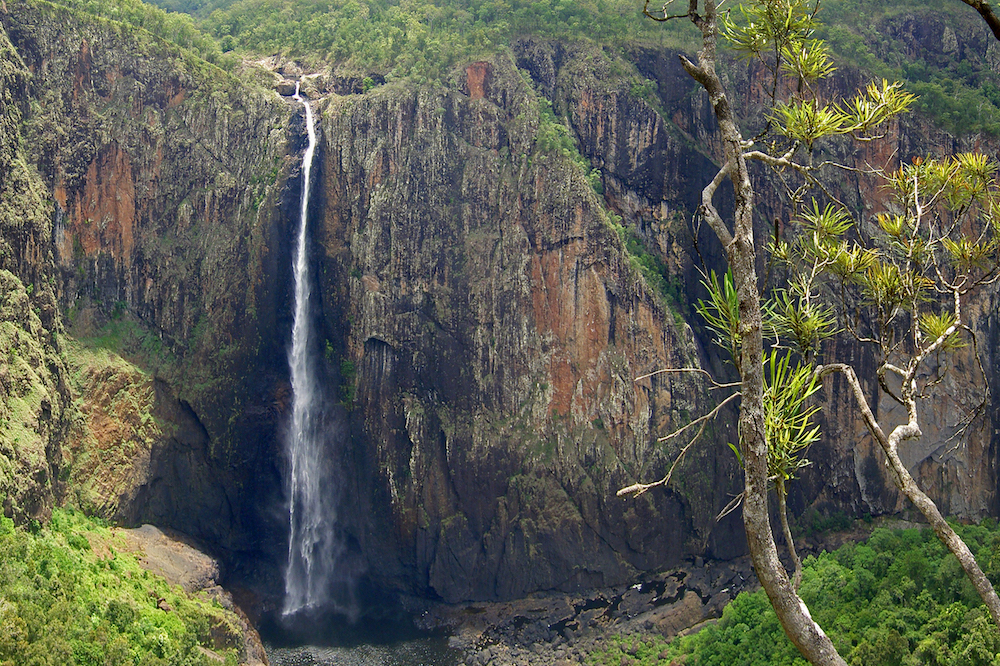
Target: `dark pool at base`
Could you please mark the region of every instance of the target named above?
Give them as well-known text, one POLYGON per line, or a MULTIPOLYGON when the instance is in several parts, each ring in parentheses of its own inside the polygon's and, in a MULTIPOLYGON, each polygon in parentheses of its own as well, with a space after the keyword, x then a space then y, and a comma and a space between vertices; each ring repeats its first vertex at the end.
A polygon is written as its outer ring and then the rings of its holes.
POLYGON ((292 618, 266 618, 262 624, 260 631, 271 666, 458 666, 463 663, 461 651, 449 648, 447 635, 424 633, 414 628, 411 619, 403 615, 384 617, 363 617, 354 622, 339 614, 324 614, 319 616, 299 615, 292 618))
POLYGON ((388 645, 363 644, 351 647, 304 646, 291 648, 287 647, 275 648, 269 645, 265 646, 271 666, 458 666, 461 662, 460 652, 447 648, 447 639, 440 638, 414 640, 388 645))

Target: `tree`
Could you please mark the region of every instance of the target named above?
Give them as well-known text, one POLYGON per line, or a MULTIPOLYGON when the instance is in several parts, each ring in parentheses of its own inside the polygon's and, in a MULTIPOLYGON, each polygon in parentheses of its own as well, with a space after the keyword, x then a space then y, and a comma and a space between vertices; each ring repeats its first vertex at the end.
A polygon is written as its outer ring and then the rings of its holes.
MULTIPOLYGON (((820 409, 807 403, 820 387, 819 378, 808 363, 798 362, 792 366, 792 352, 776 347, 766 353, 763 398, 765 434, 768 450, 767 467, 768 481, 773 483, 778 502, 778 513, 788 554, 793 564, 793 588, 797 590, 801 581, 802 565, 794 544, 787 516, 787 483, 795 477, 796 472, 811 463, 802 455, 819 437, 819 427, 814 424, 812 418, 820 409)), ((721 283, 712 271, 704 284, 710 296, 709 301, 700 300, 696 308, 714 335, 714 342, 728 353, 733 364, 740 371, 739 301, 733 285, 732 274, 728 271, 721 283)), ((780 292, 785 297, 767 305, 762 313, 762 324, 776 335, 785 327, 774 324, 783 315, 799 329, 814 331, 817 343, 832 324, 829 311, 789 303, 786 292, 780 292)), ((695 438, 685 446, 661 484, 666 484, 686 450, 695 442, 695 438)), ((742 493, 719 514, 726 515, 742 501, 742 493)), ((619 492, 646 492, 653 484, 640 485, 619 492)), ((741 450, 730 444, 737 456, 742 461, 741 450)), ((714 417, 717 409, 699 420, 714 417)), ((812 349, 803 358, 812 358, 812 349)), ((737 391, 726 400, 739 396, 737 391)), ((680 432, 676 432, 664 439, 672 438, 680 432)))
MULTIPOLYGON (((738 314, 738 347, 736 351, 741 379, 741 401, 739 413, 740 452, 745 472, 743 503, 744 524, 751 557, 756 573, 787 635, 805 657, 813 664, 845 664, 829 638, 815 622, 794 588, 778 557, 768 514, 768 448, 765 429, 762 324, 760 298, 755 265, 757 251, 753 227, 754 190, 747 161, 756 157, 747 149, 752 145, 744 141, 737 117, 716 69, 720 22, 715 0, 689 0, 687 12, 671 15, 668 1, 657 14, 650 12, 648 0, 644 9, 645 15, 659 21, 686 17, 701 31, 702 43, 695 62, 682 56, 681 65, 706 90, 718 124, 723 147, 723 166, 703 190, 699 212, 723 246, 733 278, 738 314), (716 192, 726 177, 732 182, 735 198, 733 218, 729 224, 722 217, 714 202, 716 192)), ((808 65, 794 52, 811 34, 811 16, 804 10, 803 2, 756 2, 753 7, 760 9, 767 22, 763 31, 746 33, 762 51, 773 49, 776 56, 771 65, 776 74, 783 65, 808 65), (788 8, 788 22, 778 18, 782 10, 788 8)), ((800 146, 794 143, 792 152, 776 159, 790 159, 800 146)), ((767 154, 752 150, 762 158, 767 154)))
MULTIPOLYGON (((943 544, 954 554, 1000 628, 1000 599, 968 548, 943 517, 934 502, 920 489, 899 457, 899 445, 906 440, 921 437, 919 403, 932 397, 932 390, 943 381, 948 367, 941 358, 964 347, 969 339, 984 382, 988 381, 978 354, 979 345, 962 306, 978 288, 1000 277, 1000 186, 996 180, 997 164, 981 154, 963 154, 940 160, 919 159, 891 173, 880 174, 892 195, 892 213, 877 214, 877 229, 870 234, 856 232, 850 241, 845 237, 851 226, 848 213, 832 204, 821 210, 817 207, 803 217, 803 232, 793 242, 781 241, 774 248, 776 255, 787 264, 793 283, 799 284, 798 302, 820 299, 836 302, 839 322, 861 343, 875 348, 877 363, 876 375, 882 391, 906 410, 906 422, 884 427, 877 419, 853 367, 837 362, 815 365, 814 374, 817 378, 840 372, 844 376, 872 436, 882 449, 896 485, 923 515, 943 544)), ((778 327, 790 332, 793 342, 811 344, 809 331, 796 331, 796 322, 780 321, 778 327)))
MULTIPOLYGON (((699 213, 723 245, 732 276, 736 320, 727 324, 734 361, 740 375, 739 453, 745 472, 743 514, 749 549, 756 573, 787 635, 812 664, 845 664, 828 637, 810 616, 778 558, 768 515, 768 485, 775 482, 781 503, 786 475, 776 469, 769 443, 776 431, 767 424, 775 409, 774 393, 769 400, 765 387, 776 390, 775 355, 771 353, 771 384, 765 383, 762 306, 755 265, 758 251, 753 232, 754 188, 748 164, 754 160, 774 169, 785 186, 793 210, 802 208, 805 195, 812 188, 824 189, 817 175, 828 163, 814 161, 816 144, 825 138, 846 135, 862 141, 875 140, 880 126, 909 107, 913 100, 897 83, 875 82, 852 98, 835 104, 825 103, 815 84, 834 70, 823 42, 813 38, 818 2, 810 6, 805 0, 755 0, 733 12, 742 20, 720 17, 715 0, 688 0, 686 12, 671 14, 672 0, 653 13, 647 0, 644 15, 659 21, 687 18, 701 31, 702 45, 695 62, 681 56, 682 67, 707 91, 718 125, 723 148, 723 166, 703 190, 699 213), (772 114, 753 141, 744 140, 737 115, 715 68, 719 36, 724 33, 739 54, 762 63, 771 76, 772 114), (715 193, 727 177, 732 183, 736 200, 732 220, 725 221, 715 204, 715 193)), ((884 333, 899 325, 895 313, 905 299, 910 306, 911 356, 902 368, 890 360, 901 348, 893 342, 887 345, 883 371, 898 375, 904 386, 893 396, 906 407, 909 419, 886 435, 873 416, 853 369, 843 364, 819 365, 811 372, 814 380, 839 371, 847 377, 869 429, 885 450, 898 486, 923 511, 942 540, 956 554, 998 622, 996 594, 967 549, 924 493, 920 492, 895 452, 900 441, 920 435, 915 404, 920 395, 916 374, 927 357, 954 344, 954 334, 962 327, 960 307, 966 288, 992 278, 988 270, 967 279, 958 266, 990 263, 954 235, 964 229, 959 222, 933 224, 924 216, 929 201, 945 206, 953 188, 959 200, 969 188, 959 167, 951 178, 924 166, 924 172, 889 175, 890 182, 907 186, 913 179, 913 215, 889 222, 910 225, 909 249, 896 247, 897 264, 882 264, 878 254, 851 247, 814 255, 815 262, 800 261, 789 290, 779 294, 769 326, 792 337, 803 363, 810 364, 823 336, 829 335, 829 311, 815 304, 819 275, 839 270, 859 293, 886 310, 884 333), (939 277, 935 287, 955 299, 952 315, 921 311, 924 285, 930 270, 939 277), (928 234, 935 244, 915 271, 915 252, 928 250, 928 234), (942 258, 947 252, 954 260, 946 267, 942 258)), ((851 224, 841 207, 815 208, 802 217, 807 248, 810 237, 827 233, 839 243, 851 224)), ((668 481, 673 470, 657 484, 637 484, 619 492, 639 492, 668 481)), ((797 438, 812 433, 807 420, 798 422, 797 438)), ((967 197, 955 212, 960 219, 973 201, 967 197)), ((991 188, 981 177, 978 191, 991 188)), ((992 207, 981 197, 975 205, 992 207)), ((789 249, 776 242, 777 253, 789 249)))

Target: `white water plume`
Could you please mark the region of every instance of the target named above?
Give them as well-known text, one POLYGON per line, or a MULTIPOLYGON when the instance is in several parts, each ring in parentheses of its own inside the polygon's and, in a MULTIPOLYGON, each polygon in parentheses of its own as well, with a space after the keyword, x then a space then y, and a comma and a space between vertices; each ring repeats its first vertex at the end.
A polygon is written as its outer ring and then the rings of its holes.
POLYGON ((314 365, 310 300, 311 291, 308 255, 308 218, 311 169, 316 146, 316 134, 312 109, 308 100, 301 97, 297 83, 294 98, 304 104, 308 141, 302 164, 302 188, 299 229, 293 262, 295 307, 289 362, 293 395, 292 418, 286 440, 289 465, 288 490, 290 530, 287 568, 285 574, 285 595, 282 613, 286 616, 307 610, 315 610, 329 604, 331 583, 341 548, 335 535, 336 505, 328 450, 329 434, 324 425, 324 410, 314 365))

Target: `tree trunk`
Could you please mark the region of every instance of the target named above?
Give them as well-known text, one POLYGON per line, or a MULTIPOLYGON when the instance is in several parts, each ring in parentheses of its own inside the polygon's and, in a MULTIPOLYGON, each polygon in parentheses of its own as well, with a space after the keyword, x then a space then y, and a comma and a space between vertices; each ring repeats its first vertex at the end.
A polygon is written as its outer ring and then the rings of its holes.
POLYGON ((742 377, 739 428, 745 471, 744 521, 748 544, 755 571, 787 635, 809 662, 815 665, 847 666, 829 638, 813 620, 804 602, 798 597, 778 556, 769 520, 768 505, 767 443, 765 437, 763 394, 763 362, 760 299, 755 265, 756 253, 752 226, 754 193, 743 152, 743 139, 724 89, 715 69, 717 24, 715 0, 704 0, 705 16, 698 15, 698 0, 690 0, 689 16, 702 32, 703 48, 699 51, 697 65, 682 56, 682 64, 688 73, 706 89, 717 120, 725 149, 725 165, 716 177, 703 191, 701 213, 724 246, 733 276, 739 304, 741 347, 739 366, 742 377), (714 193, 726 174, 733 183, 736 200, 735 223, 732 235, 712 203, 714 193))

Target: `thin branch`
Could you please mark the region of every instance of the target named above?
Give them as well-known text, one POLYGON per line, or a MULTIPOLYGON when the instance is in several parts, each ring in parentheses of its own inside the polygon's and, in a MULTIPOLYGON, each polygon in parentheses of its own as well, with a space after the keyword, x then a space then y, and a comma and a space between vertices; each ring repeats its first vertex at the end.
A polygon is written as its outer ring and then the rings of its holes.
POLYGON ((740 386, 741 382, 734 382, 721 384, 716 381, 709 372, 701 368, 692 367, 688 368, 672 368, 662 369, 636 377, 633 382, 637 382, 657 375, 667 373, 697 373, 704 374, 712 385, 712 388, 731 388, 740 386))
POLYGON ((686 453, 704 432, 710 419, 717 415, 721 408, 740 393, 736 392, 727 398, 708 414, 698 418, 682 428, 657 441, 662 442, 675 437, 694 425, 700 423, 701 427, 689 443, 683 447, 665 476, 658 481, 650 483, 636 483, 618 490, 616 496, 620 497, 631 493, 635 498, 653 488, 669 484, 673 474, 686 453))
POLYGON ((870 430, 881 443, 887 443, 888 439, 874 415, 855 372, 851 366, 843 363, 833 363, 817 366, 814 371, 814 375, 818 380, 835 372, 843 373, 856 398, 863 417, 870 430))
POLYGON ((732 244, 733 237, 714 205, 713 200, 715 192, 725 179, 730 176, 733 168, 733 161, 728 161, 719 171, 713 179, 702 191, 702 203, 700 207, 700 211, 710 227, 716 234, 723 246, 727 248, 732 244))
POLYGON ((682 14, 668 15, 667 12, 668 7, 676 0, 668 0, 661 6, 660 15, 652 14, 649 10, 650 0, 645 0, 643 11, 644 16, 659 22, 665 22, 673 19, 686 18, 691 15, 691 9, 686 13, 682 14))
POLYGON ((707 414, 697 418, 675 431, 663 437, 657 439, 657 443, 663 443, 678 436, 690 428, 700 423, 706 422, 716 416, 723 406, 736 397, 741 396, 741 394, 738 390, 729 396, 707 414))
POLYGON ((943 332, 925 349, 921 351, 911 360, 907 372, 904 376, 904 387, 906 382, 912 382, 916 375, 917 370, 921 364, 929 355, 942 347, 948 339, 958 328, 961 323, 961 300, 958 292, 954 292, 954 312, 955 322, 943 332))
POLYGON ((905 375, 902 371, 891 364, 887 363, 883 363, 877 370, 876 374, 879 385, 883 391, 899 404, 904 405, 903 398, 897 395, 888 385, 886 378, 886 369, 891 369, 905 379, 905 375))
POLYGON ((870 175, 870 171, 856 167, 849 166, 842 163, 830 160, 826 160, 814 166, 813 169, 820 170, 828 166, 831 166, 844 171, 852 172, 863 175, 870 175))
POLYGON ((804 175, 813 171, 813 167, 800 164, 790 160, 798 146, 793 146, 793 148, 780 157, 773 156, 758 150, 749 151, 744 153, 744 158, 752 160, 759 161, 774 168, 790 168, 804 175))
POLYGON ((984 389, 982 393, 982 400, 974 407, 969 411, 967 417, 961 419, 957 425, 960 426, 956 431, 947 441, 951 441, 953 439, 964 438, 966 433, 976 420, 979 417, 984 413, 987 408, 987 403, 990 396, 990 387, 989 378, 985 370, 981 356, 979 352, 978 337, 974 331, 968 326, 963 324, 958 326, 969 334, 972 341, 973 351, 974 357, 982 378, 984 389))
POLYGON ((715 520, 718 521, 724 518, 737 509, 744 499, 745 491, 740 493, 730 501, 716 517, 715 520))

